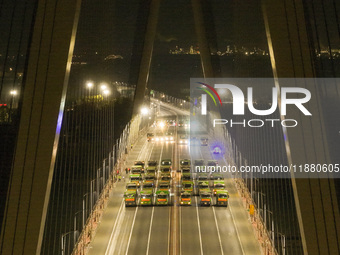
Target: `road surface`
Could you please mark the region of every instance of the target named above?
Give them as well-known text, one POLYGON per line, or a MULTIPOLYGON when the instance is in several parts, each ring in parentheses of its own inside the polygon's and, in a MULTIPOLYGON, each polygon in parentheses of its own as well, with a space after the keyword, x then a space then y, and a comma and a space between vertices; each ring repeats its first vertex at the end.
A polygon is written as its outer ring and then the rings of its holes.
MULTIPOLYGON (((145 135, 139 139, 128 156, 126 166, 132 166, 135 160, 155 160, 159 162, 163 159, 171 158, 173 163, 173 183, 171 191, 172 206, 125 207, 123 197, 126 181, 119 182, 113 190, 108 204, 94 238, 90 246, 89 254, 98 255, 120 254, 135 255, 144 254, 148 255, 177 254, 183 255, 198 254, 229 254, 233 255, 252 254, 260 254, 259 244, 256 239, 246 211, 231 178, 225 178, 226 186, 230 195, 228 207, 220 207, 214 206, 202 207, 197 204, 198 196, 193 196, 193 205, 184 207, 178 204, 178 192, 180 183, 179 179, 180 173, 176 171, 179 167, 179 159, 194 159, 201 158, 206 161, 213 158, 209 150, 209 146, 191 146, 179 144, 177 138, 190 132, 187 127, 164 127, 165 131, 173 134, 175 142, 147 142, 145 135)), ((184 112, 172 107, 162 104, 158 120, 171 119, 178 120, 187 117, 184 112)), ((158 133, 157 127, 151 127, 148 132, 158 133)))

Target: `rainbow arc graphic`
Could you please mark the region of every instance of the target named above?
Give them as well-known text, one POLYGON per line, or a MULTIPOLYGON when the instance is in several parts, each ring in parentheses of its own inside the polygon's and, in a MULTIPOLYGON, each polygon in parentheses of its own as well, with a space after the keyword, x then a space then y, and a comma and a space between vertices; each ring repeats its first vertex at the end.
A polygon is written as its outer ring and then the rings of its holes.
POLYGON ((222 106, 222 102, 220 97, 216 90, 211 86, 202 82, 197 82, 197 83, 202 85, 206 87, 209 88, 207 89, 201 87, 197 87, 197 88, 202 90, 208 94, 213 100, 215 104, 216 107, 217 105, 217 103, 212 93, 208 90, 209 89, 214 93, 217 97, 219 101, 221 106, 222 106))

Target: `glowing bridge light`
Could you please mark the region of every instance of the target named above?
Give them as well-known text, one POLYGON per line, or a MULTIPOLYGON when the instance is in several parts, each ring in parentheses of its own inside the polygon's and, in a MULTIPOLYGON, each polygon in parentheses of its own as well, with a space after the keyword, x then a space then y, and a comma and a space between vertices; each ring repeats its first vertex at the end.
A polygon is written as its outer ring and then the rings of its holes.
POLYGON ((142 115, 146 115, 150 112, 149 111, 147 107, 142 107, 141 109, 141 113, 142 115))
POLYGON ((12 90, 11 89, 10 94, 14 96, 17 95, 17 91, 16 90, 12 90))
POLYGON ((100 87, 101 89, 101 90, 105 91, 107 89, 107 85, 103 83, 103 85, 102 83, 100 87))
POLYGON ((90 81, 89 81, 86 83, 86 87, 90 89, 94 86, 94 83, 90 81))

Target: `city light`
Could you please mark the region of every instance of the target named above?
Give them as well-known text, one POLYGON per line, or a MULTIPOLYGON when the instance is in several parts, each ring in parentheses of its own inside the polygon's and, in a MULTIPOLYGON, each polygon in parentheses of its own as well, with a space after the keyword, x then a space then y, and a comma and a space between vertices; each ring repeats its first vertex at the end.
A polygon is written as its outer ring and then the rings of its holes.
POLYGON ((143 107, 142 109, 141 107, 141 113, 142 115, 146 115, 150 112, 149 111, 147 107, 143 107))
POLYGON ((90 81, 86 83, 87 88, 91 89, 94 85, 93 82, 90 81))
POLYGON ((103 91, 104 96, 105 95, 109 95, 110 93, 110 91, 106 89, 104 90, 103 91))
POLYGON ((100 87, 102 91, 105 91, 107 89, 107 85, 103 83, 103 85, 102 83, 100 87))
POLYGON ((17 95, 17 91, 16 90, 12 90, 11 89, 10 94, 13 96, 17 95))

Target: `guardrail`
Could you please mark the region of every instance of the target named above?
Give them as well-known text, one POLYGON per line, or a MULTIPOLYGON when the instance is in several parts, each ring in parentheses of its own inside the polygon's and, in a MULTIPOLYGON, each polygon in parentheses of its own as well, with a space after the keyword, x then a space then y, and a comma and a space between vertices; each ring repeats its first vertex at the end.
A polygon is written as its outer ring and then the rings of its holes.
MULTIPOLYGON (((267 255, 278 255, 277 251, 274 244, 273 232, 269 233, 264 220, 259 212, 259 209, 256 204, 251 197, 251 193, 246 185, 244 179, 236 176, 235 175, 233 179, 236 188, 243 201, 243 204, 249 215, 249 218, 252 224, 255 236, 260 244, 262 254, 267 255), (254 206, 254 212, 252 213, 250 209, 251 206, 254 206)), ((223 145, 226 149, 226 152, 224 156, 225 159, 228 164, 237 167, 236 161, 236 157, 242 158, 241 154, 233 144, 232 139, 227 130, 224 126, 210 130, 209 135, 215 138, 215 140, 223 141, 223 145)), ((211 119, 215 118, 212 113, 209 113, 211 119)))
POLYGON ((234 181, 239 194, 242 198, 244 207, 248 211, 255 235, 260 244, 262 250, 262 254, 267 255, 278 255, 278 253, 274 246, 274 242, 273 238, 270 238, 271 235, 266 227, 266 225, 255 203, 251 197, 251 195, 248 189, 245 184, 243 179, 239 178, 235 178, 234 181), (252 215, 250 207, 253 205, 254 207, 254 211, 252 215))
POLYGON ((72 252, 73 255, 82 255, 87 253, 90 244, 96 232, 99 222, 108 203, 110 193, 115 186, 117 179, 117 169, 119 174, 122 170, 122 166, 125 159, 127 155, 132 148, 131 144, 135 143, 140 135, 146 132, 146 127, 140 130, 141 119, 140 115, 136 115, 126 126, 121 136, 118 140, 116 146, 119 148, 116 148, 117 160, 115 165, 110 170, 110 174, 97 200, 92 208, 91 212, 84 225, 77 241, 72 252))
MULTIPOLYGON (((91 211, 74 246, 72 253, 72 255, 80 255, 87 254, 90 244, 95 234, 100 220, 108 203, 110 193, 115 186, 117 179, 117 175, 121 173, 125 164, 126 158, 128 154, 133 147, 133 144, 137 141, 139 137, 145 135, 147 131, 148 126, 146 125, 142 126, 142 116, 138 114, 127 124, 119 139, 117 141, 113 148, 112 157, 116 159, 114 166, 109 171, 110 173, 101 192, 94 205, 92 206, 91 211)), ((92 193, 91 196, 92 199, 92 193)))

